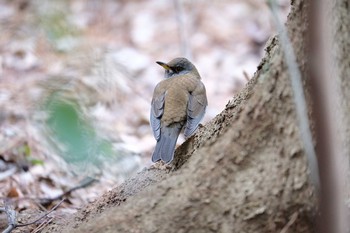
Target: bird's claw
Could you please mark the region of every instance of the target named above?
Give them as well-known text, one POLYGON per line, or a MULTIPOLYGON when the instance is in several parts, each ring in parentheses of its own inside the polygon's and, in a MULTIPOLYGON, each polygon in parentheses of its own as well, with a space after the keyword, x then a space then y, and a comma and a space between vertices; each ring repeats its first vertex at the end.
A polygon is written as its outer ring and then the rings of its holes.
POLYGON ((160 160, 160 161, 157 162, 150 166, 150 169, 155 169, 167 171, 170 171, 172 167, 170 164, 164 163, 164 162, 160 160))

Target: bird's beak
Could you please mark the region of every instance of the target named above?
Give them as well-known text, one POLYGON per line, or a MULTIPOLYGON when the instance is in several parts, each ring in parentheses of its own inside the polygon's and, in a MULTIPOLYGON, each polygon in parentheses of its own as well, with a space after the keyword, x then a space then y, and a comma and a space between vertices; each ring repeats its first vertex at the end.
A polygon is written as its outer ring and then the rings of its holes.
POLYGON ((156 63, 163 67, 163 68, 167 70, 171 70, 171 67, 165 63, 158 61, 156 63))

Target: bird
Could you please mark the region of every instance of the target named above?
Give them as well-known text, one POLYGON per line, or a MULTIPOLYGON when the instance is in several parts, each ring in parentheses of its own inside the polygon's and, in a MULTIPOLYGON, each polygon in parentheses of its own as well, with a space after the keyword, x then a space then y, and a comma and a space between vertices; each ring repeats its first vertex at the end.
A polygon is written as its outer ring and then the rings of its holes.
POLYGON ((167 165, 173 160, 176 143, 181 130, 184 128, 184 135, 186 139, 193 135, 205 113, 208 103, 205 86, 201 80, 201 77, 196 67, 187 59, 183 57, 179 57, 174 59, 167 63, 157 61, 156 63, 165 69, 164 79, 157 84, 154 90, 151 104, 150 119, 150 123, 154 137, 157 141, 155 149, 152 155, 152 162, 162 161, 167 165))

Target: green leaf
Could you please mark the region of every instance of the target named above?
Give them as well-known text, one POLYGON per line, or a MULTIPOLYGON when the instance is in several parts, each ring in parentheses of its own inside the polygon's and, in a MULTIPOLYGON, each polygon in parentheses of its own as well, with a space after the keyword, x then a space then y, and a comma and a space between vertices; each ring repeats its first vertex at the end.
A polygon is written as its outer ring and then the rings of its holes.
POLYGON ((67 163, 77 165, 84 169, 87 166, 99 167, 102 160, 114 155, 113 147, 110 142, 99 137, 91 123, 84 115, 80 107, 77 103, 62 96, 57 93, 50 96, 50 97, 46 105, 46 110, 49 114, 46 124, 49 130, 51 138, 53 138, 53 144, 56 144, 58 152, 67 163))
POLYGON ((34 165, 44 165, 44 161, 39 159, 36 159, 32 157, 29 157, 28 159, 31 164, 34 165))

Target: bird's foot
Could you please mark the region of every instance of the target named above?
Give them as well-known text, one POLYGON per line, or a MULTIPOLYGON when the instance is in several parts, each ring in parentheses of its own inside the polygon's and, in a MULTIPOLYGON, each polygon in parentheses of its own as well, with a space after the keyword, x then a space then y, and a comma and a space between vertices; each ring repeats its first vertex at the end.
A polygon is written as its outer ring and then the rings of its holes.
POLYGON ((159 161, 150 166, 150 169, 156 169, 161 170, 170 171, 172 167, 170 164, 164 163, 163 161, 159 161))

